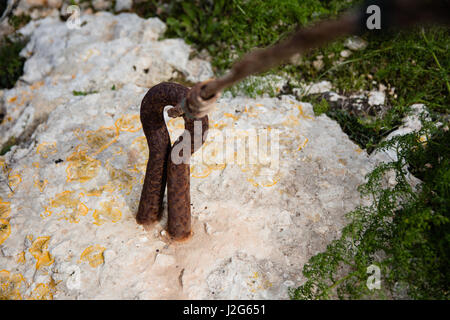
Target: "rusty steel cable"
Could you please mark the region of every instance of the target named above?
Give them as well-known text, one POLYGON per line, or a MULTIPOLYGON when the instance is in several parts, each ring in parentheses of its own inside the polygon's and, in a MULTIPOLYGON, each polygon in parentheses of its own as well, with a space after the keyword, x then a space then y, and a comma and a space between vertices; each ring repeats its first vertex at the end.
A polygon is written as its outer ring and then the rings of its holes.
POLYGON ((211 110, 211 106, 217 99, 221 91, 251 75, 266 71, 286 61, 294 55, 300 53, 304 53, 345 35, 357 35, 366 32, 366 8, 371 4, 375 4, 381 7, 383 27, 380 33, 395 27, 400 28, 406 28, 418 24, 424 24, 433 22, 449 25, 449 13, 450 8, 448 0, 368 0, 359 8, 345 13, 336 19, 324 21, 310 27, 300 29, 287 39, 269 48, 255 50, 247 54, 239 61, 234 64, 228 74, 220 78, 196 84, 187 95, 187 100, 181 105, 176 106, 180 113, 185 113, 190 117, 203 117, 211 110))

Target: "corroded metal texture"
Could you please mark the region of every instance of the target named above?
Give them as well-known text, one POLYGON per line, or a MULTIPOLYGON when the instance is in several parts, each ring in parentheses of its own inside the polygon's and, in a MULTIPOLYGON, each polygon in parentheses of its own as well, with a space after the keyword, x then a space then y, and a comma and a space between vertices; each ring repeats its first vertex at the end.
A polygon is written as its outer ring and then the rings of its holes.
MULTIPOLYGON (((169 105, 176 106, 187 94, 189 89, 179 84, 165 82, 152 87, 145 96, 141 104, 140 117, 149 148, 149 155, 140 202, 136 218, 137 223, 144 225, 149 225, 160 219, 163 209, 163 201, 165 189, 167 182, 168 214, 168 232, 172 238, 179 240, 189 237, 191 233, 190 190, 190 167, 189 162, 190 154, 186 157, 187 161, 179 163, 173 162, 170 151, 180 149, 178 156, 183 157, 183 148, 176 147, 183 142, 183 136, 189 134, 191 138, 191 154, 195 152, 194 148, 194 120, 183 116, 185 123, 185 131, 171 147, 170 138, 164 119, 163 111, 165 106, 169 105)), ((208 129, 208 117, 206 116, 196 121, 201 121, 202 133, 208 129)), ((206 135, 201 134, 201 143, 197 143, 195 147, 199 148, 203 143, 206 135)))

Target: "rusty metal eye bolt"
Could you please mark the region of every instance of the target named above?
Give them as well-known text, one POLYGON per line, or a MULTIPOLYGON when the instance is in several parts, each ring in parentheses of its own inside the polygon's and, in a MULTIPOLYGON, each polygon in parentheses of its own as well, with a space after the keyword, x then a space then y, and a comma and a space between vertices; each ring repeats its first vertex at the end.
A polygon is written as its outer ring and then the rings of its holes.
MULTIPOLYGON (((202 134, 201 142, 198 146, 194 144, 194 138, 191 139, 190 154, 185 156, 189 160, 179 163, 171 158, 172 150, 178 150, 177 146, 183 142, 183 137, 187 134, 194 137, 194 124, 196 120, 184 114, 185 131, 175 142, 171 147, 170 137, 164 119, 164 107, 168 105, 176 106, 181 100, 185 99, 189 91, 187 87, 175 83, 163 82, 149 89, 141 102, 140 117, 149 149, 149 156, 140 201, 136 218, 137 223, 143 225, 150 225, 159 220, 162 214, 165 189, 167 184, 168 218, 168 233, 174 240, 182 240, 188 238, 191 233, 190 183, 190 168, 189 161, 191 154, 197 151, 194 147, 198 149, 204 142, 207 134, 202 134)), ((201 132, 205 133, 208 129, 208 117, 204 116, 196 121, 201 121, 201 132)), ((184 156, 182 147, 179 156, 184 156)))

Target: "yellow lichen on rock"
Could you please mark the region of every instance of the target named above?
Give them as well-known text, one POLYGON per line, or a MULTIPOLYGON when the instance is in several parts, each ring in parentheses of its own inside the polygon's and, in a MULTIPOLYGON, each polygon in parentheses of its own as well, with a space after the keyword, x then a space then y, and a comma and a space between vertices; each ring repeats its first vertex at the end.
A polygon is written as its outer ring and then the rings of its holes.
POLYGON ((11 227, 9 221, 5 219, 0 219, 0 244, 2 244, 10 235, 11 231, 11 227))
POLYGON ((264 178, 258 177, 247 177, 247 181, 249 181, 253 186, 257 187, 261 186, 262 187, 271 187, 278 183, 279 177, 280 176, 275 176, 277 177, 262 177, 264 178))
POLYGON ((16 261, 18 264, 22 264, 26 262, 25 252, 23 250, 22 252, 16 255, 16 261))
POLYGON ((3 156, 0 156, 0 168, 5 174, 7 171, 7 165, 5 160, 3 156))
POLYGON ((285 121, 282 122, 283 126, 288 127, 294 127, 299 125, 299 118, 292 114, 286 116, 285 121))
POLYGON ((210 175, 213 171, 214 170, 221 170, 225 169, 226 165, 227 164, 223 164, 195 163, 197 164, 192 164, 190 167, 190 171, 191 177, 198 178, 205 178, 210 175))
POLYGON ((4 219, 7 218, 10 214, 11 213, 10 202, 4 202, 2 198, 0 196, 0 218, 4 219))
POLYGON ((139 114, 127 114, 118 119, 115 123, 115 126, 119 129, 117 130, 128 132, 135 132, 139 131, 142 127, 139 114))
POLYGON ((55 282, 52 278, 49 284, 41 283, 39 283, 31 293, 31 295, 27 298, 30 300, 53 300, 53 294, 54 294, 56 290, 56 286, 55 282))
POLYGON ((173 130, 180 129, 185 129, 184 122, 183 118, 179 117, 177 118, 173 118, 169 119, 167 123, 167 127, 169 130, 169 132, 171 128, 173 130))
POLYGON ((145 136, 141 136, 134 139, 130 147, 135 149, 144 156, 148 156, 149 151, 148 146, 148 144, 145 136))
POLYGON ((41 191, 39 192, 43 192, 45 188, 48 183, 48 180, 46 179, 42 180, 38 179, 35 179, 35 186, 41 191))
POLYGON ((51 216, 52 212, 49 208, 50 207, 46 207, 44 212, 40 214, 40 217, 44 219, 50 216, 51 216))
POLYGON ((191 177, 198 178, 204 178, 208 176, 215 170, 224 170, 226 166, 225 159, 225 154, 223 136, 221 130, 210 130, 207 139, 200 150, 193 154, 191 160, 191 164, 190 169, 191 177))
POLYGON ((88 190, 82 190, 84 191, 80 193, 80 196, 96 197, 100 197, 103 193, 103 192, 107 192, 111 193, 115 191, 114 187, 109 183, 106 185, 105 185, 95 188, 88 190))
POLYGON ((14 96, 8 99, 7 100, 8 103, 13 103, 17 100, 17 96, 14 96))
POLYGON ((48 236, 42 236, 44 237, 39 237, 33 242, 31 248, 30 247, 29 251, 31 254, 36 260, 36 268, 38 271, 41 267, 46 266, 53 264, 54 260, 54 258, 53 258, 48 250, 49 240, 50 242, 50 237, 48 236))
POLYGON ((25 282, 23 276, 20 274, 12 274, 6 270, 0 270, 0 300, 21 300, 22 298, 20 291, 20 288, 23 282, 25 282))
POLYGON ((125 194, 129 195, 131 192, 136 179, 132 176, 123 170, 114 168, 113 166, 109 165, 107 166, 110 177, 110 183, 113 187, 115 189, 118 191, 126 190, 125 194))
POLYGON ((67 182, 75 181, 83 183, 97 176, 101 163, 100 161, 90 157, 86 154, 86 150, 81 150, 81 148, 77 148, 77 150, 67 158, 69 164, 66 170, 67 174, 67 182))
POLYGON ((234 121, 238 121, 240 117, 238 116, 236 116, 230 113, 224 113, 223 115, 226 117, 233 119, 234 121))
POLYGON ((22 181, 22 179, 21 175, 17 173, 18 174, 11 174, 8 178, 8 182, 9 186, 13 189, 17 187, 22 181))
POLYGON ((41 80, 42 81, 38 81, 32 84, 30 87, 31 90, 35 90, 40 88, 41 87, 45 84, 45 81, 41 80))
POLYGON ((250 292, 255 293, 260 290, 266 290, 270 288, 273 284, 264 277, 260 277, 259 273, 255 272, 247 281, 247 285, 249 289, 250 292))
POLYGON ((244 111, 245 115, 246 113, 248 117, 258 117, 260 111, 256 110, 256 108, 254 107, 260 107, 263 105, 259 104, 254 105, 256 106, 250 106, 247 109, 247 106, 245 106, 244 111))
POLYGON ((137 162, 133 167, 132 171, 139 173, 143 175, 145 174, 149 153, 149 150, 147 142, 145 136, 141 136, 133 140, 132 144, 131 145, 130 152, 133 152, 134 158, 135 158, 133 162, 137 162))
POLYGON ((33 93, 28 89, 31 87, 27 87, 25 90, 21 90, 19 95, 17 96, 20 97, 20 100, 14 99, 14 102, 16 102, 16 107, 25 105, 25 104, 33 99, 33 93))
POLYGON ((78 195, 73 191, 65 191, 58 194, 50 201, 51 208, 47 207, 46 209, 47 215, 51 215, 53 212, 52 208, 63 208, 61 211, 57 212, 57 215, 71 223, 78 223, 80 220, 80 216, 86 216, 89 210, 87 206, 80 201, 80 195, 78 195))
POLYGON ((93 245, 95 246, 90 246, 85 249, 82 253, 80 259, 80 261, 88 262, 91 267, 95 268, 99 266, 104 263, 104 259, 103 252, 107 249, 99 245, 93 245))
POLYGON ((88 130, 83 135, 79 129, 75 131, 75 135, 82 141, 84 142, 89 149, 89 152, 94 156, 100 153, 116 142, 119 135, 119 129, 115 126, 107 127, 103 126, 94 131, 88 130))
POLYGON ((84 61, 84 62, 88 60, 92 57, 98 56, 102 54, 101 53, 98 49, 94 48, 90 48, 88 49, 79 55, 79 58, 84 61))
POLYGON ((303 110, 303 106, 301 104, 296 106, 299 112, 299 117, 306 119, 310 119, 314 120, 311 116, 307 116, 304 112, 303 110))
POLYGON ((220 130, 228 126, 228 124, 226 122, 222 121, 216 121, 216 122, 211 120, 210 123, 210 127, 212 127, 216 129, 220 130))
POLYGON ((281 174, 279 170, 272 169, 269 165, 253 164, 252 165, 246 164, 240 164, 239 166, 242 172, 246 173, 247 177, 247 181, 251 183, 254 187, 271 187, 275 185, 281 179, 281 174))
POLYGON ((123 153, 123 148, 121 147, 119 147, 115 149, 114 154, 115 155, 122 155, 123 153))
POLYGON ((56 142, 48 143, 50 142, 43 142, 37 146, 36 152, 38 155, 39 153, 41 157, 45 159, 49 157, 49 156, 57 153, 57 151, 56 142))
POLYGON ((208 166, 201 164, 197 164, 195 165, 191 165, 190 168, 190 172, 192 177, 197 178, 205 178, 205 177, 209 176, 212 171, 211 170, 208 166))
POLYGON ((302 105, 296 105, 297 109, 293 109, 293 110, 289 112, 282 124, 286 127, 295 127, 299 125, 300 124, 300 120, 301 118, 306 119, 313 119, 312 117, 307 115, 304 113, 302 105), (296 110, 297 111, 299 112, 297 114, 296 110))
POLYGON ((95 150, 93 154, 94 155, 98 154, 107 148, 117 140, 118 134, 118 129, 115 127, 102 127, 95 131, 86 131, 86 141, 88 145, 91 149, 95 150))
POLYGON ((309 140, 307 140, 309 139, 305 137, 305 139, 302 145, 300 145, 297 151, 299 151, 303 149, 305 147, 309 140))
POLYGON ((104 189, 102 188, 98 188, 96 189, 92 189, 88 191, 84 192, 83 191, 83 195, 91 197, 94 196, 94 197, 98 197, 102 195, 104 189))
POLYGON ((122 213, 120 209, 122 206, 117 204, 116 201, 112 200, 113 201, 104 201, 100 203, 100 209, 95 210, 93 214, 94 222, 94 224, 99 225, 99 226, 107 222, 112 222, 114 223, 120 220, 122 216, 122 213))

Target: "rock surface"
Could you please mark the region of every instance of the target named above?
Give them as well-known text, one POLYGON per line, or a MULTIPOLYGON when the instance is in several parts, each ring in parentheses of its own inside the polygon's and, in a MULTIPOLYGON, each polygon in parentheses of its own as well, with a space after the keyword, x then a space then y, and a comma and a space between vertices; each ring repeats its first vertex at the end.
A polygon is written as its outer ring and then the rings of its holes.
POLYGON ((145 20, 133 14, 124 13, 116 16, 105 12, 92 15, 82 15, 79 28, 68 23, 60 22, 58 18, 47 18, 31 22, 21 30, 21 34, 32 37, 21 54, 29 58, 26 62, 22 79, 22 85, 6 92, 4 96, 6 103, 10 103, 7 120, 0 128, 0 146, 13 137, 18 137, 44 120, 55 107, 76 98, 73 94, 83 94, 121 88, 127 84, 133 84, 139 87, 148 88, 160 82, 184 75, 188 81, 196 82, 210 78, 213 74, 209 63, 198 59, 189 60, 191 48, 179 39, 169 39, 158 41, 165 31, 166 25, 157 18, 145 20))
POLYGON ((344 43, 345 46, 350 49, 354 51, 362 50, 366 48, 367 46, 367 42, 359 37, 357 36, 354 36, 347 38, 344 43))
MULTIPOLYGON (((82 16, 83 26, 79 29, 71 29, 54 17, 32 22, 21 31, 32 39, 22 54, 28 56, 22 83, 4 93, 2 99, 8 113, 0 128, 1 144, 13 137, 29 135, 29 139, 0 158, 0 269, 1 295, 8 298, 61 299, 288 299, 288 287, 298 286, 304 279, 301 272, 303 266, 311 256, 323 250, 345 224, 344 214, 359 205, 361 200, 356 189, 373 166, 366 154, 343 133, 338 124, 324 115, 315 117, 310 104, 297 101, 295 97, 286 95, 276 98, 256 98, 222 96, 210 118, 210 133, 204 147, 194 155, 191 165, 191 191, 193 236, 187 242, 171 242, 166 235, 167 210, 160 221, 148 231, 136 224, 134 217, 137 209, 148 152, 139 119, 140 102, 150 86, 183 75, 194 83, 212 76, 210 64, 201 60, 189 60, 190 48, 181 39, 158 40, 166 26, 157 19, 143 20, 132 14, 101 14, 82 16), (251 165, 216 161, 217 154, 221 154, 220 137, 225 134, 244 135, 253 129, 279 134, 279 153, 268 155, 268 162, 251 165), (278 158, 278 167, 267 166, 278 158)), ((172 139, 183 126, 180 118, 166 120, 172 139)))
POLYGON ((130 10, 132 8, 133 2, 132 0, 117 0, 115 4, 115 11, 118 12, 126 10, 130 10))

